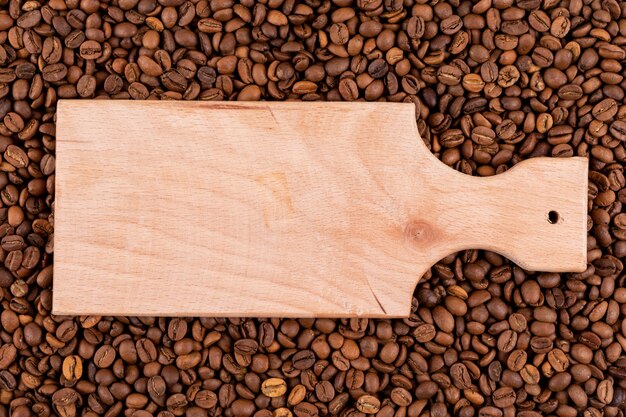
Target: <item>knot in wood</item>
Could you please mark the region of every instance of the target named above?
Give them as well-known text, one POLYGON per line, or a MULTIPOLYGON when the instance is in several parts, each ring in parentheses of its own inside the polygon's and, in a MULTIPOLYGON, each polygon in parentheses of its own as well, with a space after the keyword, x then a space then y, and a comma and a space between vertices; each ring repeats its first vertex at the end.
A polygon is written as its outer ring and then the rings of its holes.
POLYGON ((410 221, 406 226, 404 232, 405 238, 410 241, 421 245, 425 245, 434 240, 435 234, 434 230, 428 223, 421 221, 410 221))

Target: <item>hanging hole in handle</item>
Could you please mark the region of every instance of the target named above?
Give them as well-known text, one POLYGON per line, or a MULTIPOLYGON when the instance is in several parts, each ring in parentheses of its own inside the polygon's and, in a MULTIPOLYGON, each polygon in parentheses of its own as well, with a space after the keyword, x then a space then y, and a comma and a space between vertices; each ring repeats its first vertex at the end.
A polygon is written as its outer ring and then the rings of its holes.
POLYGON ((550 224, 554 224, 558 223, 559 219, 559 214, 557 211, 551 210, 553 211, 549 211, 548 216, 548 221, 550 224))

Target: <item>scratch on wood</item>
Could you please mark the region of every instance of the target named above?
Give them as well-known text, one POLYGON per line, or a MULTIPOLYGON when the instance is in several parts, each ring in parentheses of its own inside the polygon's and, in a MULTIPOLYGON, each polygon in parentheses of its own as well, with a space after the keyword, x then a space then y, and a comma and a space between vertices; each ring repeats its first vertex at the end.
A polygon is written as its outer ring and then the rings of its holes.
POLYGON ((368 281, 368 285, 372 294, 378 305, 381 309, 384 314, 388 314, 386 310, 377 296, 373 290, 371 286, 368 281))
POLYGON ((205 102, 200 101, 195 103, 195 106, 209 109, 214 110, 253 110, 258 111, 260 107, 251 105, 246 105, 239 102, 230 103, 226 102, 214 101, 203 101, 205 102))
MULTIPOLYGON (((63 141, 65 143, 75 143, 86 144, 90 142, 85 140, 70 139, 64 138, 59 141, 63 141)), ((58 138, 57 140, 59 140, 58 138)))
POLYGON ((269 106, 265 108, 268 110, 269 110, 270 113, 272 118, 278 127, 279 124, 275 116, 271 107, 269 106))

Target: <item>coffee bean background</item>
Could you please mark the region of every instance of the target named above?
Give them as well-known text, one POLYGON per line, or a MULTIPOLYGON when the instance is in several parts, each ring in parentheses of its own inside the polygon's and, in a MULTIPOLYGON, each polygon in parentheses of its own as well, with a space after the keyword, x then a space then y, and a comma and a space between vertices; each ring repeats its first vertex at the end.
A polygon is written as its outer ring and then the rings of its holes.
POLYGON ((626 403, 626 293, 623 263, 626 256, 626 182, 623 171, 626 160, 626 4, 615 0, 264 0, 0 0, 0 325, 0 416, 206 417, 312 417, 325 415, 396 417, 623 417, 626 403), (417 286, 409 320, 315 320, 99 317, 55 317, 50 314, 54 245, 55 105, 62 98, 213 100, 359 100, 415 103, 420 134, 434 154, 452 168, 471 175, 494 176, 526 158, 589 156, 588 268, 584 273, 562 274, 525 271, 495 253, 473 250, 453 254, 438 262, 417 286))

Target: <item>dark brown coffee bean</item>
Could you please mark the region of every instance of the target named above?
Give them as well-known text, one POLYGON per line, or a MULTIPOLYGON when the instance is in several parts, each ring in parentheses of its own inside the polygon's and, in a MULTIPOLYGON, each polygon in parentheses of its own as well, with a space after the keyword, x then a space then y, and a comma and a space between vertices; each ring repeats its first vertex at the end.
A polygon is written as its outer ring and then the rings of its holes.
POLYGON ((442 84, 451 86, 460 84, 463 76, 462 71, 458 67, 450 65, 446 65, 441 67, 440 67, 437 73, 437 78, 442 84))
POLYGON ((388 64, 382 59, 376 59, 369 64, 368 68, 368 72, 372 77, 377 78, 382 78, 387 74, 388 70, 388 64))
POLYGON ((292 358, 294 368, 302 370, 311 368, 314 364, 316 360, 315 355, 312 351, 308 350, 304 350, 295 354, 292 358))
POLYGON ((121 77, 115 74, 112 74, 107 77, 104 82, 104 87, 105 91, 109 94, 114 95, 118 93, 122 90, 123 86, 123 81, 121 77))

